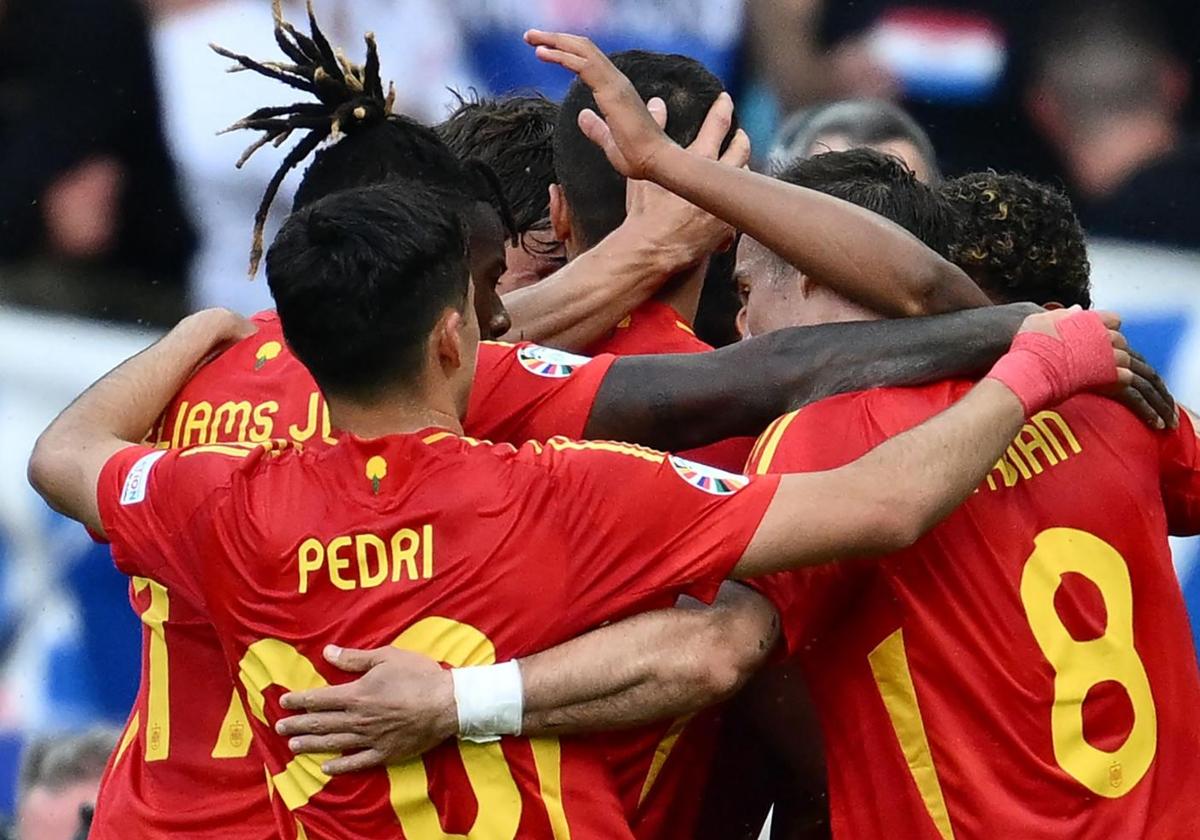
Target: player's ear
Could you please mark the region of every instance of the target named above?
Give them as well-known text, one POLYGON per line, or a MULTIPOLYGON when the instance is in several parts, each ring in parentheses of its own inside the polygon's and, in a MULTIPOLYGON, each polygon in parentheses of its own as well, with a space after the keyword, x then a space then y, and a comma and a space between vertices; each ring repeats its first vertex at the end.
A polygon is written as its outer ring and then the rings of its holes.
POLYGON ((576 251, 573 234, 570 208, 561 186, 557 184, 550 184, 549 189, 549 209, 551 226, 556 239, 563 244, 569 255, 576 251))
POLYGON ((736 327, 740 336, 743 340, 750 337, 748 326, 748 317, 747 306, 743 305, 737 314, 735 321, 736 327))
POLYGON ((464 314, 452 308, 447 308, 435 328, 434 337, 435 350, 439 364, 444 372, 451 374, 462 366, 465 358, 465 344, 467 340, 464 314))

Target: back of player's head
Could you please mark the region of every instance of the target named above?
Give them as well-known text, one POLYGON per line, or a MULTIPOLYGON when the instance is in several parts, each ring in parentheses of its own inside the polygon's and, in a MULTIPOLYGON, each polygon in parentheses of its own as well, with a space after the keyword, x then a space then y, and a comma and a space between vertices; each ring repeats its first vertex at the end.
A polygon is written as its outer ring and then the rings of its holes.
POLYGON ((775 175, 783 181, 834 196, 874 212, 903 227, 940 255, 947 256, 957 236, 956 214, 945 199, 933 188, 918 180, 910 169, 896 157, 865 148, 837 152, 830 152, 791 162, 775 175))
POLYGON ((989 172, 972 173, 945 182, 941 189, 959 216, 959 236, 951 246, 950 260, 962 268, 987 293, 998 302, 1031 301, 1040 304, 1057 303, 1090 307, 1090 267, 1086 247, 1086 237, 1068 198, 1059 190, 1018 175, 989 172))
MULTIPOLYGON (((576 80, 569 89, 561 105, 554 140, 555 168, 558 182, 570 207, 576 234, 588 245, 594 244, 617 228, 625 220, 626 180, 614 170, 602 151, 584 136, 578 125, 578 115, 585 109, 596 109, 595 99, 587 86, 576 80)), ((644 102, 657 96, 665 101, 667 112, 666 133, 677 143, 686 146, 696 138, 709 110, 724 89, 720 80, 699 62, 686 56, 631 50, 613 54, 611 58, 615 66, 628 77, 644 102)), ((728 144, 737 128, 736 121, 724 141, 728 144)))
POLYGON ((437 129, 439 135, 452 152, 461 159, 481 161, 495 172, 512 212, 517 231, 522 234, 532 229, 543 229, 549 226, 549 188, 555 181, 553 140, 559 105, 540 95, 510 95, 505 97, 460 99, 459 107, 437 129))
POLYGON ((368 402, 418 380, 424 371, 424 353, 430 333, 448 307, 461 311, 466 303, 469 279, 463 223, 443 194, 419 183, 394 182, 336 193, 309 204, 288 217, 267 253, 267 278, 289 346, 326 393, 368 402))
POLYGON ((867 147, 872 148, 897 143, 908 144, 921 159, 932 183, 940 180, 935 150, 928 134, 908 113, 893 103, 880 100, 846 100, 799 111, 790 117, 776 135, 769 157, 772 167, 778 170, 797 158, 805 158, 830 150, 821 144, 835 138, 847 148, 867 147))
POLYGON ((364 65, 352 64, 332 48, 309 10, 310 35, 302 34, 282 17, 280 0, 273 0, 276 40, 289 63, 265 63, 215 47, 218 52, 236 61, 238 65, 311 95, 314 100, 284 106, 259 108, 230 128, 261 131, 263 136, 246 150, 239 165, 268 142, 282 143, 296 132, 304 132, 270 181, 256 215, 251 260, 252 274, 261 255, 263 228, 271 205, 286 174, 331 138, 335 142, 318 151, 300 184, 292 209, 300 208, 335 192, 402 178, 445 189, 448 201, 491 203, 514 236, 510 212, 494 173, 480 161, 461 162, 430 128, 392 112, 394 89, 384 93, 376 44, 372 35, 366 36, 367 54, 364 65))

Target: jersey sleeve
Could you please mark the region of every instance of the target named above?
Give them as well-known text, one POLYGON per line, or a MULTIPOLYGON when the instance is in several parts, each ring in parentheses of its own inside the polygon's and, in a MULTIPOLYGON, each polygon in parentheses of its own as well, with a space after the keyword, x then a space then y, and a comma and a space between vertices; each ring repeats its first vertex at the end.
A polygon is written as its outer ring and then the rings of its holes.
POLYGON ((598 391, 616 357, 608 355, 589 358, 531 344, 509 345, 484 341, 480 346, 476 375, 464 425, 467 434, 495 442, 519 445, 528 440, 545 440, 553 436, 582 437, 598 391))
POLYGON ((117 568, 126 575, 150 577, 171 588, 183 589, 199 597, 195 564, 204 554, 197 514, 215 507, 234 470, 250 452, 240 447, 203 447, 172 451, 133 445, 113 455, 103 467, 98 482, 97 493, 100 516, 117 568))
POLYGON ((569 608, 584 617, 606 618, 633 608, 662 593, 688 594, 710 603, 720 586, 746 550, 778 487, 777 476, 754 480, 649 449, 624 444, 572 441, 558 437, 543 445, 527 444, 518 455, 533 461, 553 475, 553 494, 543 515, 556 516, 564 544, 557 549, 570 565, 567 574, 569 608))
POLYGON ((1190 536, 1200 533, 1200 445, 1193 417, 1187 411, 1181 410, 1179 426, 1172 432, 1164 436, 1160 449, 1160 484, 1170 533, 1175 536, 1190 536))

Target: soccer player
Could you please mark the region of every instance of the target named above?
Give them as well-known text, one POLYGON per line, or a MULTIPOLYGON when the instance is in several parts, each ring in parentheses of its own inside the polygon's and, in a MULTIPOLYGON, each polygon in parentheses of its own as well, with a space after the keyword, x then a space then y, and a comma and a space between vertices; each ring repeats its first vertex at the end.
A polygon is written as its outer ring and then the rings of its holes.
POLYGON ((552 274, 566 263, 561 244, 554 237, 549 218, 550 187, 554 182, 553 138, 559 106, 545 97, 535 94, 484 98, 460 99, 459 107, 437 129, 439 136, 460 159, 477 159, 488 165, 496 174, 511 209, 518 234, 518 243, 506 247, 506 269, 496 285, 501 295, 535 284, 552 274))
MULTIPOLYGON (((526 345, 483 344, 465 429, 478 437, 515 442, 561 434, 637 440, 651 445, 680 446, 758 430, 791 405, 836 390, 888 381, 916 381, 933 374, 987 365, 1009 340, 1022 315, 983 311, 926 322, 917 320, 856 330, 808 330, 752 342, 702 359, 638 358, 585 360, 526 345)), ((102 788, 93 836, 99 838, 184 836, 259 839, 275 836, 260 764, 253 754, 248 716, 230 684, 216 675, 223 660, 200 603, 147 577, 135 579, 130 597, 144 624, 146 654, 140 696, 102 788)), ((472 228, 471 274, 485 293, 475 296, 480 323, 502 331, 505 321, 488 289, 503 269, 501 202, 476 170, 462 167, 427 129, 401 118, 385 119, 384 102, 348 85, 338 90, 325 83, 327 125, 341 113, 350 115, 340 141, 319 153, 301 184, 298 207, 341 189, 407 174, 451 192, 440 200, 460 205, 472 228), (360 119, 352 111, 361 105, 367 113, 360 119)), ((274 312, 255 317, 257 332, 202 369, 177 396, 150 435, 155 445, 173 448, 285 438, 315 449, 334 439, 327 406, 312 378, 289 351, 274 312)), ((342 69, 327 59, 306 57, 305 73, 333 78, 342 69)), ((356 69, 375 89, 383 86, 363 68, 356 69)), ((302 115, 313 125, 312 107, 302 115)))
POLYGON ((559 440, 517 448, 489 446, 461 436, 478 339, 461 220, 417 186, 386 185, 327 197, 291 216, 268 254, 268 276, 289 344, 318 380, 343 439, 325 451, 274 453, 271 447, 203 447, 169 452, 130 444, 163 408, 180 381, 218 343, 245 330, 219 313, 190 318, 158 345, 115 370, 69 408, 41 438, 30 464, 31 479, 54 505, 109 535, 126 570, 151 574, 204 602, 238 678, 274 786, 277 821, 287 836, 425 836, 441 824, 461 834, 484 821, 497 837, 618 836, 624 819, 614 799, 604 797, 601 767, 567 743, 523 741, 448 747, 421 760, 367 775, 330 778, 312 758, 294 758, 268 724, 278 716, 277 689, 314 688, 325 682, 316 663, 324 640, 339 637, 370 645, 390 640, 460 665, 483 664, 563 639, 652 600, 664 589, 710 596, 725 573, 749 576, 850 551, 875 552, 907 544, 968 494, 1029 413, 1081 387, 1105 387, 1124 376, 1113 363, 1127 358, 1093 314, 1034 315, 1012 351, 972 393, 938 418, 839 472, 748 481, 710 473, 647 449, 559 440))
MULTIPOLYGON (((873 567, 854 565, 778 578, 763 587, 780 605, 788 640, 815 696, 825 736, 835 835, 862 837, 898 831, 907 837, 982 837, 999 832, 1027 837, 1184 837, 1200 830, 1200 810, 1178 803, 1177 784, 1196 775, 1200 736, 1187 713, 1200 699, 1200 675, 1165 536, 1200 531, 1200 450, 1193 420, 1184 414, 1178 429, 1163 436, 1150 435, 1104 403, 1080 397, 1032 418, 972 500, 915 547, 873 567)), ((1087 305, 1090 301, 1085 240, 1068 202, 1058 192, 1023 178, 979 172, 945 186, 966 219, 953 251, 993 299, 1030 298, 1052 304, 1087 305)), ((915 389, 874 391, 830 399, 783 418, 763 437, 750 467, 756 472, 833 469, 954 401, 970 383, 955 381, 915 389)), ((763 312, 777 313, 778 299, 759 300, 763 312)), ((808 317, 794 312, 788 324, 808 317)))

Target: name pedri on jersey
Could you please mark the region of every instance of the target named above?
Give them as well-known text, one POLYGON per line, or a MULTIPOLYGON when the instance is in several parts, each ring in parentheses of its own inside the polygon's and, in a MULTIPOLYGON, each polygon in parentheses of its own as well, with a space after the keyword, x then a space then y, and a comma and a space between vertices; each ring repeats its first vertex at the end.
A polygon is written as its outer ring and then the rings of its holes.
MULTIPOLYGON (((140 690, 123 736, 102 780, 91 836, 94 840, 133 840, 182 837, 245 840, 266 840, 277 836, 261 759, 252 749, 253 733, 246 710, 235 692, 220 645, 202 606, 190 594, 134 572, 130 588, 131 605, 143 622, 143 658, 140 690)), ((275 312, 263 312, 253 319, 260 330, 203 367, 175 398, 148 439, 155 447, 168 448, 286 439, 314 450, 336 443, 322 396, 305 368, 287 351, 275 312)), ((599 387, 613 359, 602 357, 592 360, 530 345, 483 343, 465 429, 482 437, 512 442, 582 433, 599 387)))
POLYGON ((112 457, 99 484, 102 519, 120 569, 158 582, 204 608, 218 632, 269 779, 277 825, 284 837, 407 838, 479 833, 495 838, 632 837, 601 750, 588 740, 506 738, 492 744, 449 743, 410 763, 331 779, 320 772, 321 757, 295 757, 271 727, 283 714, 276 703, 282 691, 310 689, 352 677, 326 664, 320 654, 327 643, 369 648, 390 644, 423 653, 451 666, 487 664, 543 650, 615 618, 685 593, 708 601, 745 550, 774 494, 778 478, 743 479, 731 490, 714 491, 705 469, 645 448, 556 438, 517 449, 431 429, 367 441, 348 436, 322 451, 279 450, 274 444, 212 445, 169 451, 134 446, 112 457))

